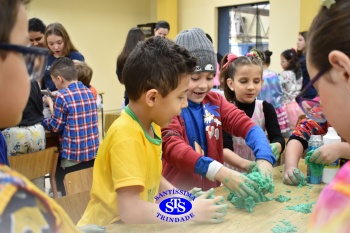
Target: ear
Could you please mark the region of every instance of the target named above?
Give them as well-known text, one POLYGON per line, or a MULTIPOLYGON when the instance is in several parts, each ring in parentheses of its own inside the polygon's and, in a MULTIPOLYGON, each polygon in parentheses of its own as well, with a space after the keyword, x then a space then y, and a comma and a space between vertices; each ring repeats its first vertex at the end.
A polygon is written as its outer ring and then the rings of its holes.
POLYGON ((228 86, 231 91, 234 91, 234 87, 233 80, 230 78, 229 77, 226 81, 226 82, 228 86))
POLYGON ((330 63, 334 69, 337 74, 337 76, 342 78, 347 84, 349 87, 350 83, 350 60, 348 56, 342 52, 335 50, 333 51, 331 51, 328 57, 330 63))
POLYGON ((58 79, 59 83, 63 83, 64 82, 64 78, 61 76, 57 76, 57 81, 58 79))
POLYGON ((158 99, 159 92, 155 89, 151 89, 147 91, 145 95, 146 103, 149 107, 153 107, 156 103, 157 97, 158 99))

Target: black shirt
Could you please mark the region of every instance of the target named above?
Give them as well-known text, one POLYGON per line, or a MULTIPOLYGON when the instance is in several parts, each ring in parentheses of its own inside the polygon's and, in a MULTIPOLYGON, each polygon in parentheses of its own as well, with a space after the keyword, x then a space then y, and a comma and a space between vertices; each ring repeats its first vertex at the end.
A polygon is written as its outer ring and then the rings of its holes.
POLYGON ((42 122, 44 118, 43 111, 43 103, 41 91, 39 85, 36 80, 31 80, 30 85, 31 83, 30 94, 30 95, 26 106, 23 112, 22 120, 21 121, 19 125, 20 126, 31 126, 36 124, 42 122))
MULTIPOLYGON (((265 120, 265 125, 268 136, 270 143, 272 143, 276 142, 280 143, 282 147, 282 152, 284 149, 285 145, 285 141, 281 133, 280 127, 278 122, 276 113, 274 107, 269 103, 265 101, 263 101, 263 109, 265 120)), ((241 109, 245 112, 247 116, 251 118, 254 112, 255 106, 255 100, 253 103, 249 103, 249 104, 237 102, 236 103, 237 108, 241 109)), ((223 132, 223 143, 224 148, 226 148, 230 149, 234 152, 232 137, 232 135, 224 131, 223 132)))

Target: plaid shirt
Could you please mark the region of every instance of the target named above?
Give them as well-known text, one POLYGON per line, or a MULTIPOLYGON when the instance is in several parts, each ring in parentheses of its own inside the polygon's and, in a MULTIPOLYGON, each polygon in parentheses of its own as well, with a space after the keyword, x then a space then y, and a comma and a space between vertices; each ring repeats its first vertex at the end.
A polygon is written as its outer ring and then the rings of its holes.
POLYGON ((67 88, 58 91, 54 104, 54 113, 51 118, 47 118, 43 120, 42 125, 48 130, 59 133, 60 149, 60 157, 66 159, 80 162, 84 161, 88 161, 95 158, 99 145, 98 120, 96 101, 94 99, 93 93, 80 82, 70 84, 67 88))

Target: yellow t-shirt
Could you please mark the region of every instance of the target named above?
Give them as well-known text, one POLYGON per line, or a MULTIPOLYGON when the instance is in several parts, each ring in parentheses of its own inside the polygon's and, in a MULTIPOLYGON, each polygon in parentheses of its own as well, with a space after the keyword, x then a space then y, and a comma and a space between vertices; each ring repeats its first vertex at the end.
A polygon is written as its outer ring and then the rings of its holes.
POLYGON ((158 193, 162 170, 162 145, 160 137, 161 133, 159 125, 152 124, 156 138, 151 138, 148 134, 144 132, 133 112, 127 106, 119 118, 112 124, 99 148, 97 156, 95 160, 93 174, 93 183, 91 193, 91 199, 82 217, 77 225, 80 226, 88 224, 95 224, 103 226, 110 224, 119 220, 120 216, 118 211, 117 196, 116 189, 129 186, 141 186, 145 189, 140 193, 140 198, 145 201, 151 202, 155 202, 154 196, 158 193))

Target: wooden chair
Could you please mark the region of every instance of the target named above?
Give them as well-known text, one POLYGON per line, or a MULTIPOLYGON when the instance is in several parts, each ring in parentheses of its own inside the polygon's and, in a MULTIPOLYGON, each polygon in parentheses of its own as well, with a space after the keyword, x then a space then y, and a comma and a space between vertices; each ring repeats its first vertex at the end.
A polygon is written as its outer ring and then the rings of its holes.
POLYGON ((27 154, 17 155, 8 157, 11 168, 17 171, 26 177, 30 180, 41 177, 46 176, 44 175, 49 174, 50 182, 52 189, 54 198, 57 198, 57 189, 55 177, 57 163, 59 154, 57 148, 58 147, 51 147, 44 150, 39 151, 27 154))
POLYGON ((108 113, 107 115, 106 113, 105 121, 105 125, 104 129, 106 133, 107 132, 109 128, 116 119, 120 117, 120 114, 118 113, 108 113))
POLYGON ((86 191, 90 191, 92 186, 93 171, 93 167, 89 168, 88 168, 72 172, 69 173, 65 175, 64 179, 64 183, 66 194, 67 195, 71 195, 79 192, 86 191))
POLYGON ((90 190, 84 190, 86 191, 76 193, 58 198, 54 200, 66 211, 66 212, 69 216, 75 225, 79 221, 83 214, 85 210, 90 199, 90 190))

